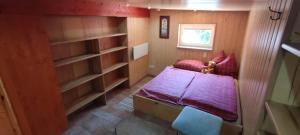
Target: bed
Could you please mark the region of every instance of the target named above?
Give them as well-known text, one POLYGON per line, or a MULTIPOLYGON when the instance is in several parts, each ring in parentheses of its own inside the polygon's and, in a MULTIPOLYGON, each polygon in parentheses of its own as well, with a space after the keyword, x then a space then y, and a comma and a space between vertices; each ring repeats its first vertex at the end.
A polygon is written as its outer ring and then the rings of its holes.
POLYGON ((166 67, 163 71, 149 82, 143 86, 143 88, 133 95, 134 110, 140 112, 152 115, 161 119, 171 122, 177 117, 183 107, 188 105, 218 116, 222 118, 225 121, 222 128, 222 134, 241 134, 242 128, 240 110, 239 97, 239 93, 237 85, 237 81, 233 78, 229 76, 222 76, 211 74, 204 74, 197 72, 185 70, 180 69, 172 67, 166 67))

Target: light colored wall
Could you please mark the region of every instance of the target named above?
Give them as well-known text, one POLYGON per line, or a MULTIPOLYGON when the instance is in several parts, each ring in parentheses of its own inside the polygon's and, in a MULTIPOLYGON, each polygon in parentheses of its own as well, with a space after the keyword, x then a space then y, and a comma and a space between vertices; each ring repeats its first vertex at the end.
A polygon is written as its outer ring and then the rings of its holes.
POLYGON ((149 74, 155 75, 162 71, 166 66, 174 64, 178 59, 198 59, 206 61, 211 59, 215 53, 216 53, 224 49, 227 54, 231 53, 235 53, 238 63, 240 63, 241 55, 241 51, 243 47, 243 42, 247 23, 248 17, 248 12, 228 12, 196 11, 198 12, 190 11, 162 10, 161 11, 151 10, 150 15, 150 32, 149 36, 150 48, 150 53, 149 74), (213 51, 207 51, 187 49, 180 49, 176 48, 178 39, 178 25, 184 23, 188 24, 193 23, 209 23, 216 24, 216 28, 213 51), (169 39, 159 39, 159 17, 164 15, 170 16, 170 32, 169 39))
POLYGON ((243 121, 243 135, 252 135, 257 134, 258 129, 261 128, 263 117, 265 113, 265 103, 268 96, 271 91, 269 87, 272 87, 273 71, 280 65, 276 65, 277 55, 281 48, 281 42, 289 13, 291 2, 290 0, 275 0, 271 1, 264 1, 256 2, 251 10, 247 29, 241 64, 239 76, 239 84, 241 101, 242 105, 243 121), (274 9, 281 9, 281 11, 287 11, 282 13, 281 19, 276 21, 270 20, 270 12, 268 9, 269 5, 274 9))
POLYGON ((128 42, 130 58, 129 63, 129 71, 130 85, 132 85, 136 83, 140 80, 147 75, 148 69, 148 62, 149 56, 147 55, 135 60, 132 59, 132 49, 134 46, 150 41, 148 40, 149 34, 149 18, 143 18, 129 17, 127 18, 128 34, 128 42))

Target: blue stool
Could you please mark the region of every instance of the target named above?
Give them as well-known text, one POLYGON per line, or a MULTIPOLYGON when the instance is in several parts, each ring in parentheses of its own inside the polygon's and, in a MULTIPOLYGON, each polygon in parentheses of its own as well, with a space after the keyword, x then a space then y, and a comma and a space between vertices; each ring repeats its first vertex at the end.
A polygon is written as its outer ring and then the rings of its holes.
POLYGON ((181 133, 185 134, 186 135, 219 135, 221 130, 223 120, 219 117, 202 111, 191 107, 186 106, 181 112, 175 120, 173 121, 172 126, 175 129, 181 133))

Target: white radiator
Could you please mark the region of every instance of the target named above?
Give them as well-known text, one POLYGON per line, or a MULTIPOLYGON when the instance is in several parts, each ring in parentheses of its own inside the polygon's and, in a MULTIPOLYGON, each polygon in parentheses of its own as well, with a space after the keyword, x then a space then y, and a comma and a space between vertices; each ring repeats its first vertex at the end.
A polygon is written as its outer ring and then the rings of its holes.
POLYGON ((140 58, 146 55, 148 55, 148 51, 149 45, 146 41, 146 43, 141 44, 133 47, 133 59, 135 60, 140 58))

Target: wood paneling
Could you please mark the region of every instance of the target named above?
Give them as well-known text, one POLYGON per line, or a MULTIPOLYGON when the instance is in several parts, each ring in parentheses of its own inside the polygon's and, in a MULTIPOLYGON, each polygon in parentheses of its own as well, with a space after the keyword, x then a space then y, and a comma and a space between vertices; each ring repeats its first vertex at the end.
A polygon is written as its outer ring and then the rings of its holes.
POLYGON ((128 87, 128 68, 127 23, 127 18, 123 17, 70 16, 45 16, 44 21, 45 25, 48 29, 48 34, 50 38, 51 45, 50 46, 56 66, 57 75, 62 89, 67 116, 96 99, 98 103, 105 104, 106 102, 105 98, 108 91, 113 90, 115 87, 122 86, 128 87), (57 63, 64 63, 57 67, 57 63), (94 57, 88 57, 90 56, 96 56, 94 57))
POLYGON ((47 16, 44 18, 44 22, 49 37, 49 41, 51 42, 66 41, 74 39, 79 39, 97 36, 105 34, 115 33, 122 32, 126 32, 125 28, 115 26, 119 24, 126 23, 125 19, 121 19, 117 17, 112 17, 90 16, 47 16), (119 22, 122 21, 124 22, 119 22))
POLYGON ((241 99, 243 115, 244 134, 249 135, 256 134, 257 130, 261 125, 262 117, 264 113, 264 104, 267 97, 266 96, 270 91, 272 77, 275 64, 276 57, 280 48, 281 41, 285 27, 287 19, 291 5, 292 0, 268 0, 255 3, 251 11, 248 24, 246 38, 244 46, 239 77, 240 79, 240 87, 241 99), (270 15, 272 15, 268 9, 269 5, 273 9, 277 11, 282 11, 283 13, 280 20, 275 21, 270 19, 270 15))
POLYGON ((132 55, 133 54, 132 51, 134 46, 147 42, 149 42, 148 38, 151 33, 149 33, 149 18, 141 18, 129 17, 127 18, 128 34, 128 42, 130 58, 129 63, 129 75, 130 85, 132 85, 139 81, 140 80, 145 76, 147 75, 148 71, 148 61, 149 57, 148 55, 143 57, 136 60, 133 60, 132 55))
MULTIPOLYGON (((0 134, 3 135, 13 135, 15 134, 13 130, 12 123, 9 121, 11 121, 8 115, 8 112, 5 106, 5 100, 1 98, 0 101, 0 128, 1 126, 0 130, 0 134)), ((4 92, 4 88, 3 90, 1 83, 2 85, 1 78, 0 80, 0 96, 3 97, 4 97, 4 94, 1 94, 4 92)))
MULTIPOLYGON (((148 66, 148 56, 146 56, 137 60, 133 61, 131 57, 132 53, 132 47, 141 43, 148 42, 149 32, 149 18, 127 17, 127 24, 125 22, 118 22, 124 24, 124 26, 122 25, 116 29, 115 25, 115 20, 121 20, 119 19, 115 19, 110 17, 90 16, 47 16, 44 20, 45 25, 48 31, 49 39, 50 42, 64 41, 73 39, 80 38, 95 36, 109 32, 127 32, 129 52, 130 61, 129 62, 129 74, 130 85, 134 84, 141 79, 147 74, 148 66), (124 27, 127 27, 127 31, 126 30, 124 27)), ((114 45, 116 40, 113 41, 115 42, 109 41, 114 38, 107 38, 101 41, 103 44, 108 43, 114 45)), ((111 46, 104 46, 100 49, 105 49, 111 46)), ((126 43, 122 43, 117 46, 122 45, 126 43)))
POLYGON ((220 11, 249 11, 251 7, 251 5, 254 0, 208 0, 210 1, 202 0, 128 0, 128 3, 133 6, 139 7, 148 8, 150 4, 152 9, 157 9, 186 10, 200 10, 205 11, 209 10, 220 11))
POLYGON ((149 17, 149 10, 145 8, 128 7, 126 6, 126 2, 122 2, 122 3, 116 1, 112 2, 112 1, 108 2, 104 2, 104 0, 75 0, 77 1, 71 0, 65 0, 55 1, 49 0, 45 0, 39 3, 41 4, 44 9, 45 14, 60 15, 87 15, 108 16, 117 16, 128 17, 126 16, 135 17, 149 17))
POLYGON ((2 15, 0 17, 0 28, 2 32, 0 34, 0 75, 3 81, 4 87, 6 88, 8 96, 11 102, 22 131, 24 135, 57 135, 62 133, 67 127, 67 121, 65 115, 57 80, 55 75, 54 66, 52 60, 46 33, 41 24, 41 17, 33 15, 2 15))
POLYGON ((150 19, 150 59, 150 66, 149 73, 154 75, 157 74, 167 66, 175 63, 179 59, 199 59, 204 61, 208 61, 212 58, 214 54, 222 50, 224 50, 227 54, 231 53, 235 53, 236 58, 239 64, 240 63, 241 51, 243 47, 243 43, 247 22, 248 16, 248 12, 219 12, 199 11, 195 12, 191 11, 185 11, 163 10, 159 11, 151 10, 150 19), (176 48, 178 40, 178 28, 179 24, 193 24, 196 23, 201 23, 216 24, 216 27, 213 51, 208 51, 188 49, 184 49, 176 48), (170 16, 170 32, 169 39, 159 39, 159 16, 163 15, 170 16))
MULTIPOLYGON (((5 88, 1 79, 0 77, 0 94, 2 97, 3 105, 4 105, 2 109, 5 109, 7 114, 7 118, 3 118, 5 119, 9 118, 13 133, 15 134, 13 135, 22 135, 21 129, 20 128, 19 123, 16 117, 15 112, 11 103, 10 99, 9 99, 5 88)), ((2 126, 0 126, 0 127, 4 127, 2 126)), ((8 127, 7 129, 9 129, 8 127)), ((10 132, 9 130, 8 132, 10 132)), ((4 132, 3 134, 5 134, 4 132)))
POLYGON ((0 9, 2 13, 15 14, 15 13, 22 14, 26 13, 35 14, 37 13, 47 15, 75 15, 98 16, 120 16, 125 17, 129 16, 134 17, 149 17, 149 10, 144 8, 131 7, 127 7, 125 2, 112 1, 102 0, 38 0, 40 1, 32 0, 23 1, 15 0, 2 0, 1 3, 1 9, 0 9))

